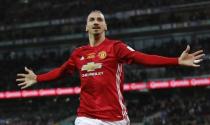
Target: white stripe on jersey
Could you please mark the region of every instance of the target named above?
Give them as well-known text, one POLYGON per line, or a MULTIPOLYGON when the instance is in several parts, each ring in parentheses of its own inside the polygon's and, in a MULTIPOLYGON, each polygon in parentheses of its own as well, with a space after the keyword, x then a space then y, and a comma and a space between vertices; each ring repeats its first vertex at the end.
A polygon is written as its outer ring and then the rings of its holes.
POLYGON ((127 116, 126 108, 122 101, 123 99, 122 93, 121 93, 120 89, 121 77, 120 79, 122 71, 122 67, 123 65, 122 64, 118 64, 116 75, 116 84, 119 100, 119 102, 121 106, 122 110, 122 114, 125 119, 127 116))
POLYGON ((136 51, 134 49, 129 46, 126 47, 131 51, 136 51))

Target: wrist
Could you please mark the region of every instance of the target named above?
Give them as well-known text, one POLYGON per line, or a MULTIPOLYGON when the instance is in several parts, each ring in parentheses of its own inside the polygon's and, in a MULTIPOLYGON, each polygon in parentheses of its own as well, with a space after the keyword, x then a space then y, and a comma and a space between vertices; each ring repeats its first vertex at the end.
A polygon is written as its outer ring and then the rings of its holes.
POLYGON ((180 57, 176 60, 178 60, 178 65, 182 65, 182 61, 181 61, 180 57))
POLYGON ((38 77, 35 73, 34 77, 36 84, 38 81, 38 77))

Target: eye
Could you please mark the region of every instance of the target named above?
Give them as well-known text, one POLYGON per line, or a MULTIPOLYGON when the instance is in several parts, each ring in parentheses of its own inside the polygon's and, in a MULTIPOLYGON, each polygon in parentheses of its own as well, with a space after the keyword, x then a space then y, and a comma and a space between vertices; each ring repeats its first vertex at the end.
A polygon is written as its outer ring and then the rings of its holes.
POLYGON ((97 17, 97 21, 102 22, 103 22, 103 20, 100 16, 98 19, 97 17))
POLYGON ((90 18, 89 20, 90 22, 94 21, 94 18, 90 18))

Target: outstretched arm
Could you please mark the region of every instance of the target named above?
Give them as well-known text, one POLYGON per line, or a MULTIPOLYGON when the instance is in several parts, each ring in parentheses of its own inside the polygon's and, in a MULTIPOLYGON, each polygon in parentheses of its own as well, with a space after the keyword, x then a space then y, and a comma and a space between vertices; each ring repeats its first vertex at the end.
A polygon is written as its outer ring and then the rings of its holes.
POLYGON ((27 73, 23 74, 25 73, 17 74, 18 78, 16 80, 17 82, 21 82, 17 85, 22 87, 20 88, 23 89, 31 86, 38 82, 50 81, 58 78, 67 70, 73 71, 75 67, 73 62, 70 58, 68 61, 64 63, 61 67, 56 68, 47 73, 42 74, 38 75, 37 75, 31 70, 26 67, 25 66, 25 70, 27 73))
POLYGON ((197 62, 198 64, 201 60, 202 62, 202 57, 204 56, 203 51, 204 50, 200 50, 195 52, 191 54, 189 54, 189 49, 190 51, 189 45, 185 51, 184 50, 180 57, 173 58, 171 57, 167 57, 155 55, 151 55, 139 52, 132 49, 128 46, 125 44, 121 42, 119 42, 115 44, 115 50, 116 54, 120 60, 124 60, 122 61, 131 64, 129 63, 134 63, 146 65, 153 66, 157 66, 174 65, 180 65, 187 66, 198 67, 197 62))
POLYGON ((38 82, 42 82, 54 80, 58 78, 65 72, 68 70, 72 73, 74 71, 75 67, 74 63, 72 59, 70 59, 63 64, 63 65, 48 72, 48 73, 37 75, 37 80, 38 82))

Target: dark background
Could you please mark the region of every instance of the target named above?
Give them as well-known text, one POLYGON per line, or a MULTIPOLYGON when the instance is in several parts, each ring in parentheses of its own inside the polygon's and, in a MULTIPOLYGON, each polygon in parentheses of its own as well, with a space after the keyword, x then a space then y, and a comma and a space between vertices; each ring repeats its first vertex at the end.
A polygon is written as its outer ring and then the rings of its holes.
MULTIPOLYGON (((17 73, 24 72, 24 67, 26 66, 34 70, 37 74, 46 72, 64 63, 69 57, 71 52, 77 47, 88 43, 87 35, 85 31, 86 17, 93 10, 101 10, 105 15, 106 21, 108 25, 108 32, 106 33, 109 38, 122 40, 136 50, 150 54, 154 54, 173 57, 178 57, 188 44, 191 46, 192 52, 202 48, 206 55, 202 63, 200 68, 178 67, 154 67, 152 68, 139 65, 125 65, 125 82, 146 82, 152 80, 181 79, 199 77, 209 78, 210 69, 209 57, 210 51, 210 0, 177 0, 173 1, 169 0, 110 0, 106 1, 94 0, 15 0, 0 0, 0 92, 9 91, 19 91, 20 89, 15 81, 17 73)), ((203 87, 185 88, 139 91, 125 92, 126 103, 131 121, 132 125, 206 125, 210 124, 210 115, 209 86, 203 87)), ((73 124, 79 102, 79 95, 73 95, 71 96, 43 97, 38 98, 16 99, 8 99, 0 100, 0 125, 51 125, 58 124, 60 125, 73 124)), ((28 89, 36 89, 79 86, 80 83, 77 71, 72 78, 67 74, 58 80, 46 83, 37 84, 28 89)))

